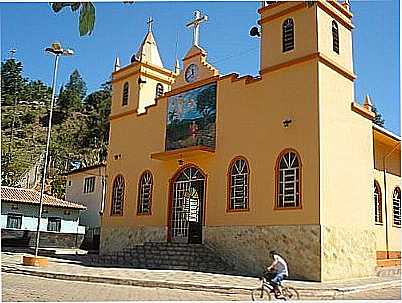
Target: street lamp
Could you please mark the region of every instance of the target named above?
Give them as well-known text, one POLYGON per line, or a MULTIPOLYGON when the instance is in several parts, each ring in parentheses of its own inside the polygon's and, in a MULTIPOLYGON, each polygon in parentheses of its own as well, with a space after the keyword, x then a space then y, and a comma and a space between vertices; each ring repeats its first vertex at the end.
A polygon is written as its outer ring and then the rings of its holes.
POLYGON ((70 56, 74 54, 74 51, 70 49, 63 49, 59 42, 54 42, 51 46, 45 49, 45 51, 55 56, 54 69, 53 73, 52 88, 52 94, 50 108, 48 127, 46 148, 45 159, 44 167, 42 177, 42 182, 40 195, 38 220, 37 227, 36 237, 35 254, 35 258, 37 258, 39 245, 40 231, 40 222, 42 214, 44 189, 46 180, 48 161, 50 140, 52 120, 53 106, 54 105, 55 93, 56 80, 57 72, 59 57, 62 56, 70 56))

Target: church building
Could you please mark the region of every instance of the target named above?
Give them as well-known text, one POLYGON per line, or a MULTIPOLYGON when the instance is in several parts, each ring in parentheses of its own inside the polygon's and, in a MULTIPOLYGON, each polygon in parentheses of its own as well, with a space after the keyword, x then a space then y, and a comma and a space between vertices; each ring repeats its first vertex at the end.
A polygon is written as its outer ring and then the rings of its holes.
POLYGON ((259 28, 252 31, 260 38, 260 66, 258 76, 223 75, 207 61, 207 52, 199 44, 199 26, 208 26, 207 17, 197 11, 188 26, 193 28, 193 42, 181 63, 172 71, 163 66, 151 25, 138 51, 127 66, 121 67, 117 60, 112 77, 113 94, 110 121, 110 142, 106 169, 107 185, 105 209, 102 218, 100 253, 113 253, 147 242, 201 243, 210 246, 245 273, 258 274, 270 262, 268 252, 275 249, 289 262, 290 278, 319 281, 374 276, 376 266, 400 264, 401 199, 400 180, 400 137, 373 123, 374 115, 369 96, 359 102, 355 100, 352 42, 353 22, 348 0, 343 3, 321 0, 296 2, 267 2, 259 8, 259 28))

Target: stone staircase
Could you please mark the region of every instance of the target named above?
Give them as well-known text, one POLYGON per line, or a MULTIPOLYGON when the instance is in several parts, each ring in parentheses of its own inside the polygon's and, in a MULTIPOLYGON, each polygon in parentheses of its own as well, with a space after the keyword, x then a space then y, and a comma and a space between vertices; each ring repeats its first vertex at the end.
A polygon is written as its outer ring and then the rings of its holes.
POLYGON ((100 265, 105 266, 109 265, 148 269, 164 269, 187 270, 217 273, 235 273, 233 265, 232 267, 220 257, 217 254, 214 250, 202 244, 169 243, 155 242, 147 242, 142 245, 138 245, 113 254, 93 255, 90 261, 92 265, 100 265))

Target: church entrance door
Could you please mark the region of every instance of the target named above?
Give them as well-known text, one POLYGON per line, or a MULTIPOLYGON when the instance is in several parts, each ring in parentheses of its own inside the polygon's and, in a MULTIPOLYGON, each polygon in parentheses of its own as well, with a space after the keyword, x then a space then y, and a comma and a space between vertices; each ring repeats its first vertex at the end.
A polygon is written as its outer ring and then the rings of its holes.
POLYGON ((183 169, 176 175, 171 184, 172 193, 171 198, 172 198, 170 210, 169 237, 172 242, 193 243, 202 243, 202 225, 203 209, 205 194, 205 176, 196 166, 191 166, 183 169))

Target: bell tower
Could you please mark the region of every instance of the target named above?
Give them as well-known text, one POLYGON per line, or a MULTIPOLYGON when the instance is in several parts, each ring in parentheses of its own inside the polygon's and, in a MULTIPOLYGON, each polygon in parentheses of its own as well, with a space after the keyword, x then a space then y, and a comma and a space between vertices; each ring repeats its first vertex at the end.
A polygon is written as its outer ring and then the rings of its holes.
POLYGON ((122 116, 129 115, 134 113, 138 114, 142 114, 146 113, 146 108, 156 104, 156 99, 171 89, 171 85, 177 75, 172 71, 166 69, 163 65, 152 30, 153 19, 149 18, 147 22, 148 26, 148 31, 145 37, 137 51, 131 58, 131 62, 128 66, 121 67, 119 61, 116 61, 114 71, 112 75, 112 82, 113 90, 111 116, 122 116))
POLYGON ((329 61, 335 69, 341 69, 348 73, 353 79, 352 40, 352 30, 354 27, 351 20, 352 16, 349 5, 349 1, 346 1, 341 4, 336 1, 308 1, 270 2, 258 10, 262 18, 258 21, 261 27, 261 64, 260 68, 261 72, 274 70, 293 63, 311 60, 317 58, 323 61, 329 61))

